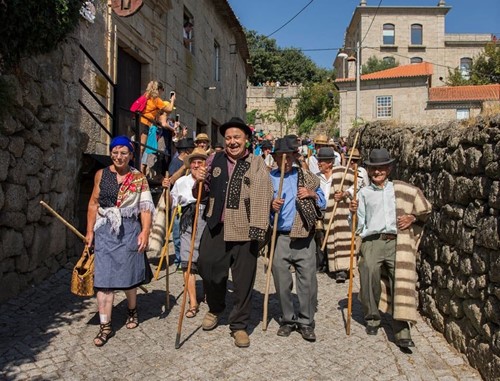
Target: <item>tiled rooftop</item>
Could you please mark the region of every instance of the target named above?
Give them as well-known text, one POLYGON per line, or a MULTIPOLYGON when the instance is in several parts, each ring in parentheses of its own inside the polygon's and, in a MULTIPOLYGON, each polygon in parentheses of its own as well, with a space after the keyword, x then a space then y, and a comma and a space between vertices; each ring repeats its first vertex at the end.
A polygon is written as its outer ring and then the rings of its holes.
POLYGON ((500 84, 490 84, 488 85, 453 86, 435 87, 429 89, 429 102, 439 102, 462 101, 473 101, 496 100, 500 101, 500 84))
MULTIPOLYGON (((390 79, 412 77, 424 76, 428 76, 433 74, 433 68, 431 64, 427 62, 423 62, 423 63, 404 65, 389 69, 368 74, 361 75, 361 80, 369 80, 390 79)), ((342 78, 335 81, 336 82, 344 82, 355 81, 355 78, 342 78)))

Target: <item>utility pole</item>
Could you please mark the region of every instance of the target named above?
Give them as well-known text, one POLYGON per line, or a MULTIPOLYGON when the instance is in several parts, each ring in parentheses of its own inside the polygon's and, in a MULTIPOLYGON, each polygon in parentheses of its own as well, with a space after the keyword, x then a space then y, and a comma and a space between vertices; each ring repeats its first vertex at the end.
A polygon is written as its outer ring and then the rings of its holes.
POLYGON ((359 100, 360 94, 360 54, 361 46, 360 48, 360 43, 358 40, 356 47, 356 74, 355 72, 356 80, 356 90, 355 111, 355 124, 357 125, 359 117, 359 112, 360 104, 359 100))

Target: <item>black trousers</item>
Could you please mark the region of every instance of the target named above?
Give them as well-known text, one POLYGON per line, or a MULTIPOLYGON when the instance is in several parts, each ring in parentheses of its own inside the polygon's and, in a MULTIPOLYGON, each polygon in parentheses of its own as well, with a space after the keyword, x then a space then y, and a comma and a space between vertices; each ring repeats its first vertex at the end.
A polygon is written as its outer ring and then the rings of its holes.
POLYGON ((222 313, 225 308, 225 301, 229 271, 231 269, 233 285, 234 305, 229 317, 229 323, 231 331, 247 329, 252 307, 251 299, 253 287, 255 282, 258 250, 258 241, 238 242, 225 242, 223 224, 219 224, 213 229, 205 228, 200 242, 198 264, 199 273, 202 278, 207 301, 210 312, 217 314, 222 313))

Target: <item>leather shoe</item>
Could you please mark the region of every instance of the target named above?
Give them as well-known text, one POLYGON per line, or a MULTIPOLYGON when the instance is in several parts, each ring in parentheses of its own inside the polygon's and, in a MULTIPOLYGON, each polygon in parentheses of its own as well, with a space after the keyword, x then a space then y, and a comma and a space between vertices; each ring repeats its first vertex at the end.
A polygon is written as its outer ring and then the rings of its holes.
POLYGON ((233 335, 235 345, 241 348, 245 348, 250 346, 250 340, 248 334, 245 330, 238 330, 231 332, 232 337, 233 335))
POLYGON ((316 336, 314 330, 314 328, 309 326, 302 326, 298 329, 303 339, 313 342, 316 341, 316 336))
POLYGON ((207 312, 202 321, 202 329, 206 331, 214 329, 217 326, 219 318, 219 316, 220 315, 209 312, 207 312))
POLYGON ((396 340, 396 345, 401 348, 406 348, 415 347, 415 345, 412 339, 400 339, 396 340))
POLYGON ((366 326, 366 333, 369 335, 377 335, 379 327, 380 326, 375 326, 370 325, 366 326))
POLYGON ((346 281, 347 277, 347 273, 344 271, 340 271, 336 273, 335 277, 336 283, 344 283, 346 281))
POLYGON ((295 330, 295 326, 291 325, 285 324, 280 326, 277 332, 277 335, 283 337, 287 337, 295 330))

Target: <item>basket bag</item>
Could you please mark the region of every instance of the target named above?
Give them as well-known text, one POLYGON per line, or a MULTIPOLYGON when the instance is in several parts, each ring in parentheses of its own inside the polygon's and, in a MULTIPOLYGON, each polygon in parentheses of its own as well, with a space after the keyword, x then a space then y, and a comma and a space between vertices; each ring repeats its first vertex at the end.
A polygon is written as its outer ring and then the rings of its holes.
POLYGON ((94 253, 91 253, 88 246, 86 244, 81 257, 80 258, 73 269, 71 281, 71 292, 76 295, 81 296, 94 296, 94 253))

